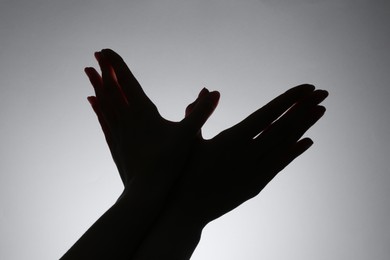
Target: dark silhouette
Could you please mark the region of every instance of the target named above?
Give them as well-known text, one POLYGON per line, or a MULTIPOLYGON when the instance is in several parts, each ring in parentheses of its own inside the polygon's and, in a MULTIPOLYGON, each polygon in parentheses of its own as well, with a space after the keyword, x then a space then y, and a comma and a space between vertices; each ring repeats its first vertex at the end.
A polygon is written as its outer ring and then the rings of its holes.
POLYGON ((310 138, 300 138, 325 113, 325 108, 319 105, 329 94, 323 90, 315 90, 314 86, 306 84, 292 88, 252 114, 236 125, 222 132, 210 140, 202 139, 201 128, 218 104, 220 94, 203 89, 196 100, 187 107, 184 120, 177 122, 172 122, 162 118, 156 107, 147 96, 120 56, 111 50, 106 49, 94 54, 101 69, 101 76, 94 68, 86 68, 85 71, 94 88, 96 96, 88 98, 97 116, 124 185, 124 191, 117 201, 73 246, 61 259, 189 259, 199 241, 202 230, 208 223, 228 212, 259 193, 275 175, 313 144, 310 138))

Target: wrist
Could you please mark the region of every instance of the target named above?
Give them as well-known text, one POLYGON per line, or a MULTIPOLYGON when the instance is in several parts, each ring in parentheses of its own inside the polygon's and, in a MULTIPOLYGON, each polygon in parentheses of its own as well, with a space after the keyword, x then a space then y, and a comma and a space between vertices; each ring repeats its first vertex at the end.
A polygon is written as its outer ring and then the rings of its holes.
POLYGON ((198 244, 200 240, 201 234, 205 224, 181 210, 181 208, 171 203, 160 217, 152 229, 148 236, 144 241, 138 251, 135 259, 139 260, 150 259, 189 259, 198 244), (153 251, 149 249, 153 247, 153 251))

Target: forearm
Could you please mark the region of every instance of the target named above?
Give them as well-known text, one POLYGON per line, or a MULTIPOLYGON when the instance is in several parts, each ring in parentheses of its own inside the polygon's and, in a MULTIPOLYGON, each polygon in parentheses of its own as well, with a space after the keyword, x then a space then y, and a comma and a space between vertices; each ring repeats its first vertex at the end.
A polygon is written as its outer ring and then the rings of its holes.
POLYGON ((154 201, 152 198, 142 199, 142 194, 134 194, 124 193, 111 208, 100 217, 82 236, 69 250, 60 260, 75 259, 131 259, 137 248, 145 237, 153 223, 160 213, 162 203, 160 198, 156 196, 154 201))
POLYGON ((169 207, 161 216, 151 230, 151 231, 137 251, 134 259, 139 260, 148 260, 161 259, 180 260, 189 259, 194 251, 200 240, 202 231, 205 225, 206 224, 202 223, 181 211, 180 208, 169 207))

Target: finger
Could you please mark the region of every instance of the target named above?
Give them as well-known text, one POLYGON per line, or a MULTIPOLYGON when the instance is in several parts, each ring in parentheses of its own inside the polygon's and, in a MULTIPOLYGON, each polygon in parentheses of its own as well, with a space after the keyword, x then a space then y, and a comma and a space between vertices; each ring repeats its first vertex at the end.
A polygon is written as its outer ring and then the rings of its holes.
MULTIPOLYGON (((187 106, 185 110, 185 117, 187 117, 193 112, 195 107, 199 102, 200 99, 205 97, 209 92, 209 90, 205 88, 203 88, 200 92, 196 100, 187 106)), ((203 139, 202 134, 202 130, 200 129, 196 135, 197 138, 199 139, 203 139)))
POLYGON ((199 99, 204 97, 205 95, 209 93, 209 90, 205 88, 203 88, 200 92, 196 100, 190 104, 189 104, 185 110, 185 117, 186 117, 193 112, 195 106, 199 103, 199 99))
POLYGON ((114 70, 117 77, 118 82, 122 89, 127 99, 131 103, 136 103, 143 102, 141 103, 147 102, 145 103, 151 102, 144 92, 141 86, 136 79, 126 64, 123 60, 117 53, 112 50, 108 49, 104 49, 102 52, 104 56, 105 56, 112 66, 114 70))
MULTIPOLYGON (((99 105, 99 109, 104 116, 106 121, 110 126, 111 127, 115 127, 113 126, 117 125, 118 119, 113 105, 112 104, 112 99, 107 97, 109 96, 105 93, 105 92, 103 80, 101 76, 99 74, 94 68, 88 67, 84 69, 84 70, 91 83, 94 88, 96 96, 92 99, 96 101, 92 101, 95 107, 99 105), (99 103, 96 102, 99 100, 99 103)), ((98 58, 97 54, 94 55, 98 58)), ((90 101, 90 97, 88 100, 90 101)))
POLYGON ((107 58, 100 52, 95 52, 95 56, 98 62, 102 72, 102 77, 104 96, 103 94, 104 99, 108 99, 110 104, 115 108, 119 114, 125 108, 127 103, 125 98, 121 91, 120 87, 118 84, 116 75, 113 68, 107 58))
POLYGON ((95 93, 95 94, 97 97, 102 95, 103 93, 103 83, 102 79, 100 75, 94 68, 90 67, 86 67, 84 70, 90 81, 94 89, 95 93))
POLYGON ((323 115, 321 107, 319 113, 311 113, 312 110, 328 96, 328 92, 320 90, 317 90, 312 93, 297 103, 282 116, 278 120, 273 123, 257 137, 255 139, 255 143, 260 147, 262 151, 266 151, 270 149, 282 142, 286 137, 290 136, 297 131, 305 131, 313 125, 323 115))
POLYGON ((329 94, 328 91, 324 90, 315 90, 315 91, 305 97, 295 104, 294 105, 290 110, 296 112, 303 111, 311 108, 319 104, 327 98, 329 94))
POLYGON ((105 114, 106 119, 111 122, 112 125, 116 124, 117 120, 117 115, 116 117, 115 112, 113 109, 113 105, 110 103, 113 101, 105 96, 103 82, 102 78, 99 74, 94 68, 88 67, 84 70, 95 90, 96 97, 94 97, 95 102, 94 100, 95 107, 98 106, 101 113, 105 114), (97 100, 100 100, 99 104, 97 104, 97 100))
POLYGON ((303 154, 306 151, 313 145, 313 141, 309 138, 305 138, 298 141, 284 157, 284 163, 286 166, 290 163, 296 158, 303 154))
POLYGON ((273 178, 288 165, 298 157, 306 151, 313 145, 313 141, 309 138, 305 138, 301 140, 290 146, 288 149, 278 151, 274 151, 267 159, 268 165, 266 173, 266 177, 269 182, 273 178))
POLYGON ((181 123, 183 124, 185 129, 191 134, 195 134, 199 132, 201 128, 207 120, 211 115, 217 106, 220 97, 220 93, 216 91, 208 93, 201 98, 200 97, 198 103, 194 107, 191 113, 183 119, 181 123))
POLYGON ((314 86, 308 84, 304 84, 290 89, 273 100, 266 105, 255 112, 239 123, 228 130, 235 136, 239 138, 253 138, 257 135, 275 120, 279 117, 288 109, 297 102, 304 97, 313 92, 314 86))
POLYGON ((302 118, 293 125, 292 125, 290 133, 281 141, 280 146, 284 146, 286 147, 292 144, 297 142, 320 118, 322 118, 326 111, 325 107, 321 106, 316 106, 305 114, 302 118))

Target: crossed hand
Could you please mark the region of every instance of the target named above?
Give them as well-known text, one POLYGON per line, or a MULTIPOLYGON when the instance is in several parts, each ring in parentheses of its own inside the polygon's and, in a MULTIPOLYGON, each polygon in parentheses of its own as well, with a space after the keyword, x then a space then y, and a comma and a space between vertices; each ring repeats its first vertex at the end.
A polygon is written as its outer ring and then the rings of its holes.
POLYGON ((125 187, 124 193, 147 201, 146 205, 154 205, 161 210, 165 207, 180 208, 181 212, 204 225, 228 212, 259 193, 281 170, 310 147, 313 142, 308 138, 301 139, 305 132, 323 116, 325 108, 319 105, 329 94, 323 90, 315 90, 314 86, 305 84, 290 89, 250 115, 244 120, 209 140, 202 139, 201 128, 218 105, 219 93, 202 89, 195 101, 187 107, 184 119, 179 122, 174 122, 164 119, 159 113, 156 107, 148 97, 120 56, 111 50, 107 49, 94 53, 101 69, 101 75, 93 68, 84 69, 94 88, 96 96, 88 98, 97 116, 125 187))

